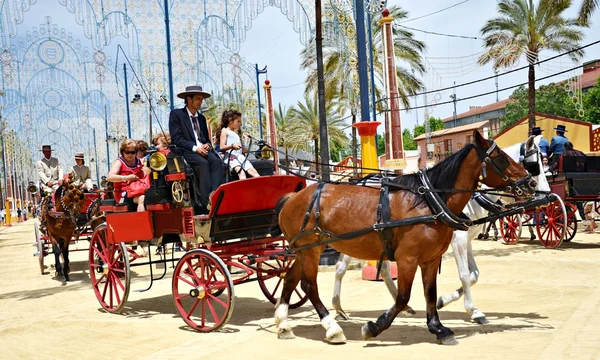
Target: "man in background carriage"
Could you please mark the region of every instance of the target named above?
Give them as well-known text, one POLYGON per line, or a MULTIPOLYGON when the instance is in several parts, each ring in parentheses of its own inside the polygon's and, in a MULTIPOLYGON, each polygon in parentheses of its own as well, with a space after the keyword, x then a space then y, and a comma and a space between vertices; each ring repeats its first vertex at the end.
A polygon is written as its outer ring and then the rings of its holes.
POLYGON ((202 90, 202 86, 188 86, 185 91, 176 95, 185 101, 185 108, 175 109, 170 112, 169 121, 169 129, 173 144, 181 151, 184 158, 194 171, 195 176, 193 186, 195 214, 208 213, 209 199, 210 193, 214 191, 224 182, 225 170, 225 165, 220 157, 214 150, 209 134, 206 119, 199 111, 204 99, 209 98, 211 94, 202 90))
POLYGON ((74 185, 78 186, 82 184, 84 189, 88 191, 92 191, 93 185, 91 177, 91 172, 89 167, 85 166, 84 153, 82 152, 77 152, 74 157, 76 164, 71 168, 70 175, 72 176, 74 185))
POLYGON ((42 150, 44 157, 35 164, 40 181, 41 188, 40 190, 46 193, 51 193, 62 184, 63 170, 58 159, 51 156, 52 152, 51 145, 43 145, 42 150))
POLYGON ((559 156, 563 154, 565 150, 565 144, 570 141, 565 135, 566 132, 568 132, 565 125, 559 125, 553 130, 556 130, 556 135, 551 140, 549 151, 548 155, 552 155, 552 162, 557 161, 559 156))
MULTIPOLYGON (((43 145, 42 150, 44 157, 36 163, 36 167, 40 181, 40 193, 42 197, 52 194, 63 182, 63 171, 60 163, 58 159, 51 156, 52 152, 51 145, 43 145)), ((40 230, 44 233, 46 233, 46 225, 44 215, 48 208, 41 208, 41 219, 40 230)), ((47 201, 48 206, 51 206, 51 202, 47 201)))

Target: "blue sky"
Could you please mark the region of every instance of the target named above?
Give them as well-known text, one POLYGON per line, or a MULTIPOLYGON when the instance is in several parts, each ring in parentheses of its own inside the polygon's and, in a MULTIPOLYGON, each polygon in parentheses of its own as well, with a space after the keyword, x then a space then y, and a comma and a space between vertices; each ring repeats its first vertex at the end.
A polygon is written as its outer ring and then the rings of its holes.
MULTIPOLYGON (((276 7, 266 7, 264 12, 255 20, 247 34, 247 40, 241 45, 240 54, 250 63, 258 63, 260 67, 266 65, 273 89, 274 104, 281 103, 286 106, 294 105, 302 99, 304 90, 303 83, 306 73, 299 69, 300 61, 299 53, 302 49, 298 34, 294 32, 291 22, 276 7)), ((415 31, 415 37, 427 43, 428 72, 423 79, 429 90, 450 86, 455 82, 459 84, 493 75, 492 65, 468 69, 482 48, 482 41, 477 39, 467 39, 433 35, 415 31), (456 76, 460 69, 465 73, 456 76)), ((421 30, 474 37, 479 37, 479 31, 488 19, 496 15, 496 0, 470 0, 451 9, 426 17, 405 23, 405 25, 421 30)), ((73 15, 55 0, 38 0, 29 12, 25 13, 25 21, 18 26, 19 36, 24 36, 26 31, 43 22, 45 16, 51 16, 54 22, 71 32, 91 49, 88 40, 83 37, 81 27, 74 22, 73 15)), ((461 2, 460 0, 438 0, 434 1, 410 0, 389 0, 388 5, 400 5, 409 12, 409 18, 418 17, 461 2)), ((462 98, 484 92, 495 90, 494 79, 457 89, 457 98, 462 98)), ((496 94, 457 103, 457 113, 468 111, 469 106, 485 105, 495 101, 496 94)), ((499 76, 499 84, 501 88, 527 81, 527 75, 524 70, 505 76, 499 76)), ((538 77, 574 66, 569 60, 561 63, 555 62, 537 69, 538 77)), ((416 120, 423 121, 424 109, 408 113, 403 112, 402 116, 403 126, 412 128, 416 120)), ((445 118, 452 115, 452 104, 429 107, 433 116, 445 118)), ((584 30, 586 35, 583 44, 600 39, 597 26, 593 23, 592 28, 584 30)), ((587 49, 584 61, 600 58, 600 44, 587 49)), ((429 101, 448 101, 452 91, 445 91, 429 95, 429 101)), ((116 43, 127 44, 122 39, 116 38, 111 43, 110 48, 116 49, 116 43)), ((574 15, 580 4, 578 0, 567 15, 574 15)), ((500 99, 508 97, 512 90, 499 93, 500 99)), ((547 51, 541 54, 542 59, 555 55, 551 52, 547 51)), ((423 105, 423 97, 417 99, 417 105, 423 105)), ((564 79, 568 75, 561 75, 557 80, 564 79)), ((600 14, 596 14, 592 21, 597 20, 600 14)), ((520 65, 525 64, 522 58, 520 65)), ((546 83, 553 80, 548 80, 540 83, 546 83)))

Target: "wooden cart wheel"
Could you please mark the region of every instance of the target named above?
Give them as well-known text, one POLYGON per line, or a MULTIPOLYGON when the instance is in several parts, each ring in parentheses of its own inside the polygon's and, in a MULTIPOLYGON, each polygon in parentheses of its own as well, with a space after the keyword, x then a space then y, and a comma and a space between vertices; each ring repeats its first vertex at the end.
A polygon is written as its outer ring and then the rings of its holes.
POLYGON ((117 313, 122 310, 127 300, 129 294, 131 277, 129 259, 126 247, 123 243, 115 244, 108 243, 107 238, 107 227, 105 222, 96 227, 92 236, 89 249, 89 270, 93 289, 98 300, 103 309, 111 313, 117 313))
POLYGON ((567 202, 565 205, 568 215, 567 222, 566 233, 564 241, 569 242, 574 238, 577 232, 578 223, 576 213, 578 211, 577 207, 573 203, 567 202))
POLYGON ((208 332, 218 330, 224 326, 230 318, 234 308, 234 293, 233 280, 226 266, 220 258, 212 252, 205 249, 196 249, 184 254, 175 268, 172 280, 172 293, 175 306, 185 323, 194 329, 201 332, 208 332))
POLYGON ((566 236, 567 220, 567 212, 563 200, 556 196, 556 201, 550 203, 546 206, 540 208, 537 213, 537 224, 536 228, 538 236, 544 247, 551 249, 558 248, 562 243, 566 236))
POLYGON ((41 233, 39 229, 39 223, 36 218, 34 222, 34 230, 35 234, 37 251, 37 255, 41 273, 43 276, 45 273, 44 258, 46 254, 46 253, 44 245, 44 240, 41 233))
POLYGON ((520 214, 515 214, 504 217, 500 219, 500 232, 505 244, 509 245, 516 244, 520 238, 522 231, 522 223, 520 214))
MULTIPOLYGON (((265 272, 257 272, 258 282, 263 293, 271 303, 276 304, 281 295, 282 289, 283 289, 285 276, 291 267, 295 259, 286 257, 285 259, 278 259, 258 262, 257 267, 265 272)), ((289 308, 294 309, 299 307, 306 303, 308 297, 301 288, 300 283, 299 282, 290 299, 289 308)))

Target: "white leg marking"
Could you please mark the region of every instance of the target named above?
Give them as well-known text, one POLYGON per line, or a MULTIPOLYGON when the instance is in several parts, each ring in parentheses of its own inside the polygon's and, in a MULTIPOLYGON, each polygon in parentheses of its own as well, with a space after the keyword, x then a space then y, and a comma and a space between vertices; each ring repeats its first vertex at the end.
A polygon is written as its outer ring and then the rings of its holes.
POLYGON ((326 331, 326 340, 331 343, 345 343, 346 339, 342 329, 331 315, 327 315, 326 317, 321 320, 322 325, 326 331))

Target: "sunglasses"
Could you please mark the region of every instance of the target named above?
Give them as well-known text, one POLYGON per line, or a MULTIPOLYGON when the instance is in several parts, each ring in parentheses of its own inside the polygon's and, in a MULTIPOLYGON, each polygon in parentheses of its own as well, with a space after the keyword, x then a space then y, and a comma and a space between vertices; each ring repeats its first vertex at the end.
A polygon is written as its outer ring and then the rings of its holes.
POLYGON ((136 151, 124 151, 124 154, 126 154, 134 155, 138 152, 136 151))

